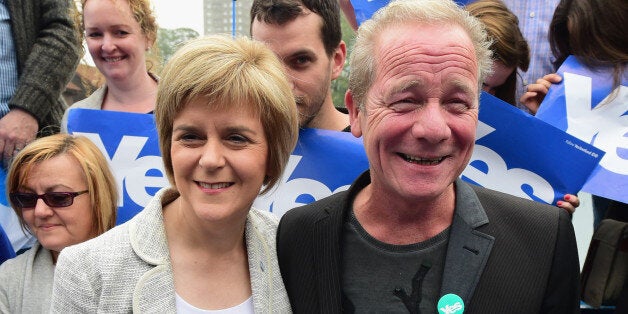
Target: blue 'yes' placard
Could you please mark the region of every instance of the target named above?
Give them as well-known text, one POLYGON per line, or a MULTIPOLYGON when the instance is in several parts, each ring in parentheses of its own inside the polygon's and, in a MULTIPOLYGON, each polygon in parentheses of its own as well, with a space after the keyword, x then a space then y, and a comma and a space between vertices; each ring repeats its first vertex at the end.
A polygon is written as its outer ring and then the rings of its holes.
POLYGON ((299 140, 294 151, 291 156, 283 176, 277 188, 267 195, 263 195, 257 198, 254 204, 257 208, 269 210, 281 216, 289 209, 310 203, 330 195, 336 192, 348 189, 351 183, 363 172, 368 168, 368 161, 363 146, 361 138, 355 138, 351 133, 317 129, 302 129, 299 133, 299 140))
POLYGON ((108 160, 117 183, 120 199, 118 205, 117 224, 123 223, 131 218, 142 209, 160 188, 169 186, 165 173, 159 149, 157 134, 153 115, 102 110, 80 109, 71 109, 68 115, 68 133, 86 136, 98 146, 108 160))
POLYGON ((623 76, 619 85, 615 86, 613 79, 613 69, 603 67, 592 69, 585 67, 575 57, 569 56, 557 72, 563 79, 561 83, 553 85, 542 103, 537 113, 538 118, 606 152, 605 155, 584 186, 582 190, 593 194, 628 203, 628 73, 628 68, 624 68, 623 76))
POLYGON ((478 128, 476 134, 476 144, 469 164, 462 173, 462 178, 467 181, 491 189, 553 205, 567 193, 574 194, 579 191, 604 154, 602 151, 526 113, 487 93, 483 92, 481 96, 478 128))

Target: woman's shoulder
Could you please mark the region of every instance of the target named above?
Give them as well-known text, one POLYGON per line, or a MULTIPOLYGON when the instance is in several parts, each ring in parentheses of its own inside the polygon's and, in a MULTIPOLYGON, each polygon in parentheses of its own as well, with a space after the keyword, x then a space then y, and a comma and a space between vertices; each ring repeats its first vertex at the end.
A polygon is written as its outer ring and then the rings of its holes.
POLYGON ((248 214, 245 231, 247 242, 256 243, 266 243, 263 245, 270 245, 274 247, 275 240, 278 224, 278 219, 274 214, 267 211, 260 210, 253 208, 251 208, 248 214))
POLYGON ((118 272, 134 265, 133 260, 134 253, 129 240, 128 231, 128 225, 124 224, 112 229, 90 240, 64 248, 59 255, 55 269, 55 276, 59 276, 61 282, 65 285, 71 285, 82 286, 90 282, 100 282, 100 278, 98 274, 108 274, 118 272), (79 273, 75 272, 78 268, 82 271, 79 273))
POLYGON ((94 91, 91 95, 86 98, 79 101, 71 105, 68 109, 80 108, 93 109, 101 109, 104 98, 107 88, 108 87, 104 84, 94 91))
POLYGON ((7 260, 0 265, 0 281, 3 278, 13 277, 19 274, 23 273, 26 265, 33 262, 34 256, 38 246, 34 246, 21 254, 13 258, 7 260))
POLYGON ((110 258, 114 258, 124 251, 124 248, 130 247, 129 240, 129 231, 128 222, 124 224, 119 225, 96 237, 81 243, 80 243, 64 248, 60 254, 80 259, 87 258, 91 256, 98 256, 110 258))
POLYGON ((0 288, 0 312, 7 313, 19 311, 21 304, 26 278, 26 274, 28 270, 29 266, 33 264, 33 257, 37 249, 38 248, 34 247, 13 258, 6 261, 0 265, 0 288))
POLYGON ((169 190, 164 188, 158 192, 145 208, 128 221, 111 229, 100 235, 87 241, 68 247, 63 250, 62 255, 70 258, 79 260, 90 259, 90 263, 114 262, 113 261, 128 259, 128 256, 136 254, 135 250, 142 250, 143 248, 155 245, 156 239, 161 239, 163 226, 161 212, 161 203, 162 195, 169 190))
POLYGON ((251 208, 249 212, 248 219, 250 223, 259 228, 269 229, 276 230, 278 223, 278 217, 274 214, 270 212, 253 208, 251 208))
POLYGON ((35 245, 21 254, 4 262, 0 267, 0 282, 7 282, 7 280, 14 281, 18 281, 17 278, 24 278, 24 275, 29 272, 38 272, 46 270, 44 269, 53 270, 54 267, 50 253, 50 251, 42 247, 39 243, 35 243, 35 245))

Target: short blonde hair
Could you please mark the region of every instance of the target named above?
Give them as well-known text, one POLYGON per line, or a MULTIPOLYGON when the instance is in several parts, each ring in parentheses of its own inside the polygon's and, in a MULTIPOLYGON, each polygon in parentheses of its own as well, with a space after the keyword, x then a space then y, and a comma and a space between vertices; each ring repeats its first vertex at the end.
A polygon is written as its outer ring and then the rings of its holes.
POLYGON ((281 63, 274 54, 264 44, 244 37, 232 38, 226 35, 214 35, 191 40, 178 50, 169 61, 163 70, 158 90, 155 118, 159 137, 159 142, 166 173, 170 182, 174 187, 173 166, 170 154, 174 117, 183 110, 188 103, 198 98, 202 98, 207 101, 208 108, 225 108, 229 106, 249 106, 260 118, 268 144, 268 172, 263 193, 271 189, 280 178, 298 137, 297 112, 295 101, 281 63))
POLYGON ((450 0, 397 0, 391 2, 385 7, 377 11, 372 18, 362 23, 357 32, 356 40, 350 59, 350 66, 349 87, 357 104, 362 108, 368 90, 372 85, 377 65, 375 58, 375 47, 379 35, 391 26, 407 23, 450 25, 460 26, 469 36, 473 44, 478 64, 478 91, 481 90, 482 84, 487 75, 491 73, 492 60, 491 59, 490 42, 487 38, 482 23, 472 16, 466 11, 450 0))
MULTIPOLYGON (((94 213, 93 233, 96 237, 115 226, 118 198, 116 182, 106 159, 96 145, 86 137, 67 134, 56 134, 37 139, 29 144, 16 155, 8 172, 6 186, 7 198, 20 221, 23 230, 31 232, 22 216, 22 209, 11 202, 7 194, 20 191, 20 187, 25 186, 28 174, 34 165, 61 155, 66 155, 74 157, 80 165, 85 176, 90 198, 90 203, 94 213)), ((63 176, 63 171, 59 171, 59 175, 63 176)))

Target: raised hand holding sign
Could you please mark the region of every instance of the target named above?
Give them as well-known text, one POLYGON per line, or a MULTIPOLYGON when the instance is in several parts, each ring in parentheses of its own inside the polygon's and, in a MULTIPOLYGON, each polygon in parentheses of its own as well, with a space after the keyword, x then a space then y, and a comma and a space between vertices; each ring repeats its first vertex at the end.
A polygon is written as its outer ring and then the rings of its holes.
POLYGON ((594 194, 623 202, 628 203, 628 144, 628 71, 624 71, 621 85, 613 87, 611 69, 600 68, 596 69, 589 69, 580 64, 575 57, 570 56, 557 71, 563 77, 563 81, 551 87, 536 116, 540 119, 606 152, 604 157, 581 190, 594 194))

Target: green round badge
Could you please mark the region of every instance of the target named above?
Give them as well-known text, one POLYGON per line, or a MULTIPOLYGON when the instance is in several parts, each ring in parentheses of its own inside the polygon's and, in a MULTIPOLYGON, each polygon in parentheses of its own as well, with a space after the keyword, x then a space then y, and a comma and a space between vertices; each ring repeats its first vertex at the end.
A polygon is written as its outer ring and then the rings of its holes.
POLYGON ((464 311, 464 303, 462 299, 458 295, 454 294, 446 294, 440 298, 437 305, 438 313, 443 314, 462 314, 464 311))

